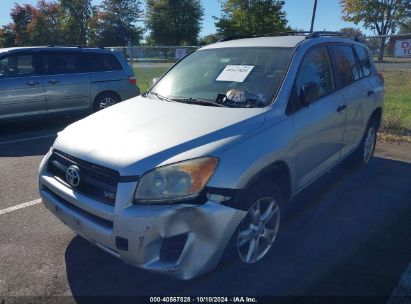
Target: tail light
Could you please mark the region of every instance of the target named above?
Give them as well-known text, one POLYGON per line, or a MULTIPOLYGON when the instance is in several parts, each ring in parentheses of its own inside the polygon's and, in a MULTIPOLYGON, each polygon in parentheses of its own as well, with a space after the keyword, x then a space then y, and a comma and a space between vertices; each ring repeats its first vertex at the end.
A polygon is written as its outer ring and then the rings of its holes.
POLYGON ((383 73, 379 72, 377 72, 377 75, 383 84, 384 84, 384 78, 383 73))
POLYGON ((129 76, 128 79, 129 83, 133 85, 137 85, 137 81, 135 76, 129 76))

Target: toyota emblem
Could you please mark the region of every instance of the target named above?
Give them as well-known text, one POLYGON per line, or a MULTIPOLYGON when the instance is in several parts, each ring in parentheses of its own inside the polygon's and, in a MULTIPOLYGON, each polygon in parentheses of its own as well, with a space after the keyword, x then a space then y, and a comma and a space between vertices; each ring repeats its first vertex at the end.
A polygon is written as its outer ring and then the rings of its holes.
POLYGON ((76 187, 80 184, 80 170, 77 166, 73 165, 66 170, 66 179, 67 181, 71 186, 76 187))

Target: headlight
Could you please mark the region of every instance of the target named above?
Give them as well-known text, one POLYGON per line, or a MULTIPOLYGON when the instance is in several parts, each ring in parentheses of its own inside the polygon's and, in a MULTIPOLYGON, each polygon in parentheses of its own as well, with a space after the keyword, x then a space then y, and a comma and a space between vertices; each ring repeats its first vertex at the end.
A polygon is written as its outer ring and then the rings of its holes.
POLYGON ((203 189, 215 170, 219 159, 207 157, 190 160, 157 168, 143 175, 135 192, 135 201, 138 203, 163 203, 166 201, 180 201, 196 197, 203 189))

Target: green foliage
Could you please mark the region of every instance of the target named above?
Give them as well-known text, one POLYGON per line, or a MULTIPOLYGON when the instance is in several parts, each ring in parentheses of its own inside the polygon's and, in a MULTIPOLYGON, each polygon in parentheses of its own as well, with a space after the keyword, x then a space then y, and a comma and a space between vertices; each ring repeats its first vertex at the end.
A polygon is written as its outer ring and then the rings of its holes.
POLYGON ((407 70, 402 70, 398 71, 384 71, 385 87, 384 109, 383 118, 383 132, 400 133, 405 129, 411 130, 411 102, 410 104, 411 96, 411 71, 407 70))
POLYGON ((93 8, 92 15, 92 19, 90 22, 90 39, 92 44, 108 46, 125 46, 129 40, 135 44, 139 44, 143 31, 136 24, 141 18, 142 12, 140 8, 141 2, 134 0, 103 0, 100 6, 93 8))
POLYGON ((345 34, 346 35, 351 36, 349 37, 361 38, 365 37, 365 36, 360 29, 353 28, 351 27, 346 27, 348 28, 344 28, 340 29, 340 32, 345 34))
POLYGON ((36 9, 34 6, 28 4, 20 5, 16 3, 10 14, 12 18, 14 23, 15 39, 15 44, 21 46, 31 45, 31 39, 30 34, 28 28, 34 16, 36 9))
POLYGON ((222 36, 220 35, 215 34, 211 34, 200 38, 199 41, 199 45, 206 45, 210 44, 215 43, 221 39, 222 39, 222 36))
POLYGON ((9 26, 8 39, 14 38, 14 44, 20 46, 24 46, 36 44, 45 44, 58 43, 61 39, 59 15, 59 6, 57 2, 42 0, 38 0, 37 5, 33 6, 28 4, 22 5, 15 4, 15 6, 11 12, 11 16, 14 22, 13 26, 9 26), (10 30, 14 32, 10 34, 10 30))
POLYGON ((91 16, 92 11, 91 0, 60 0, 60 10, 61 14, 62 24, 61 28, 64 39, 67 44, 71 44, 86 45, 88 36, 88 27, 91 16))
POLYGON ((401 23, 400 28, 399 34, 400 32, 400 34, 411 33, 411 19, 409 19, 405 20, 405 21, 401 23))
POLYGON ((204 13, 200 0, 147 0, 147 7, 146 26, 150 31, 150 35, 149 39, 151 43, 163 45, 195 45, 201 28, 201 24, 204 13))
POLYGON ((222 2, 222 6, 223 14, 221 18, 213 17, 217 20, 215 24, 217 28, 218 33, 224 36, 241 35, 255 35, 279 32, 291 30, 287 25, 286 13, 283 11, 284 1, 274 0, 227 0, 222 2))
POLYGON ((10 47, 14 46, 15 37, 14 28, 14 24, 4 25, 0 30, 0 48, 3 48, 10 47))
MULTIPOLYGON (((407 8, 410 5, 408 0, 392 0, 388 1, 372 0, 339 0, 343 11, 343 20, 356 23, 355 24, 363 23, 365 28, 373 30, 379 35, 385 35, 394 34, 400 24, 405 18, 407 14, 407 8)), ((386 46, 387 39, 384 38, 380 40, 380 51, 379 60, 383 60, 384 47, 386 46)))

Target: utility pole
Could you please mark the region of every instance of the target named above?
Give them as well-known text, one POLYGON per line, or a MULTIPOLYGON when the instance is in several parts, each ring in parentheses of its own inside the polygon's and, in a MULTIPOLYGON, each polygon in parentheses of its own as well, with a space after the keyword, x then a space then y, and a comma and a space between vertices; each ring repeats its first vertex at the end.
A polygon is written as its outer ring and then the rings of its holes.
POLYGON ((311 23, 310 32, 313 32, 315 18, 316 14, 317 4, 317 0, 314 0, 314 5, 313 10, 311 23))

